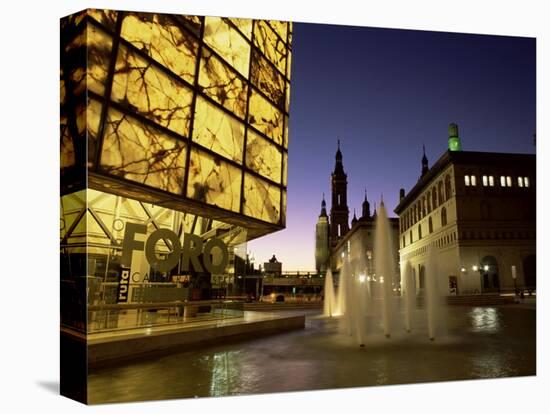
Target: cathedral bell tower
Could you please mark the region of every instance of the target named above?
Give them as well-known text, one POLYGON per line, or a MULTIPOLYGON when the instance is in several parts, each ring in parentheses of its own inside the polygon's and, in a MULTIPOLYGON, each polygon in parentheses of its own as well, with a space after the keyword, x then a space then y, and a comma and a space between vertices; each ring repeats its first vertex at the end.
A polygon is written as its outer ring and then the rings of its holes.
POLYGON ((316 269, 319 275, 325 275, 328 267, 330 253, 329 238, 329 223, 326 208, 326 204, 323 193, 323 199, 321 205, 321 210, 316 227, 316 236, 315 257, 316 269))
POLYGON ((344 170, 342 160, 342 154, 340 148, 340 142, 338 139, 338 148, 336 154, 336 162, 334 171, 331 178, 332 192, 332 200, 330 214, 330 231, 331 245, 335 246, 338 242, 349 230, 349 210, 347 204, 347 176, 344 170))

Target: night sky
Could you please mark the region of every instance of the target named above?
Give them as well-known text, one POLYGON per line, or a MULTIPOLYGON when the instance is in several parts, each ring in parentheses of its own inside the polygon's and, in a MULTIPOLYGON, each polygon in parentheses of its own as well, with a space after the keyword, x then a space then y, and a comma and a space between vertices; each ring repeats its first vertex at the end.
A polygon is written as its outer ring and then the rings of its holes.
POLYGON ((283 270, 314 270, 314 235, 323 191, 330 209, 330 174, 334 167, 337 139, 341 140, 344 167, 348 177, 348 204, 352 220, 354 207, 359 217, 365 188, 372 206, 383 196, 391 216, 397 203, 399 188, 403 187, 408 192, 417 181, 420 174, 423 143, 430 166, 447 150, 448 123, 458 123, 463 151, 535 153, 533 135, 536 131, 536 43, 534 39, 502 36, 491 36, 294 23, 291 93, 287 220, 287 229, 248 243, 257 265, 266 261, 274 254, 283 262, 283 270))

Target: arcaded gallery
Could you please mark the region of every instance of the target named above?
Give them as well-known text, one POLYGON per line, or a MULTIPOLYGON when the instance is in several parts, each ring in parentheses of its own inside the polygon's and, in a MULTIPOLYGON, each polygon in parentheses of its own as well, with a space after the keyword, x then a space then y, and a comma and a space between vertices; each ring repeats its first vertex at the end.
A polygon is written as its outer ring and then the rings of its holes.
POLYGON ((87 333, 184 322, 189 319, 237 317, 243 311, 224 299, 234 294, 240 266, 244 263, 247 241, 284 228, 286 206, 288 127, 292 25, 286 22, 91 10, 62 19, 61 36, 61 276, 61 321, 63 326, 87 333), (185 301, 197 306, 182 306, 185 301))

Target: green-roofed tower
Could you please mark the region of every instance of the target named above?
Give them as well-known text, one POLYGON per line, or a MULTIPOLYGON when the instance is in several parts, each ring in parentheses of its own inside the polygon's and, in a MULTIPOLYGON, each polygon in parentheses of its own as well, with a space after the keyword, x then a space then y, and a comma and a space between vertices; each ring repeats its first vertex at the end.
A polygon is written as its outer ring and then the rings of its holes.
POLYGON ((461 151, 462 149, 461 143, 458 132, 458 125, 452 122, 449 126, 449 130, 448 147, 450 151, 461 151))

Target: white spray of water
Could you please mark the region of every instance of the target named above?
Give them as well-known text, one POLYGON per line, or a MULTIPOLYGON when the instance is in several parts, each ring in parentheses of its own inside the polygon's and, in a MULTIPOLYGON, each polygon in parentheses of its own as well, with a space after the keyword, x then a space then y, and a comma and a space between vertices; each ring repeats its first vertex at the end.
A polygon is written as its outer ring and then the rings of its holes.
POLYGON ((438 280, 438 270, 436 253, 433 246, 429 246, 428 251, 425 279, 426 292, 425 296, 426 304, 426 309, 428 324, 428 333, 430 340, 434 340, 440 329, 439 325, 442 307, 442 297, 439 291, 438 280))
POLYGON ((412 318, 415 306, 416 296, 416 292, 412 265, 408 260, 403 268, 402 282, 403 280, 402 290, 404 294, 405 310, 405 327, 408 333, 412 328, 412 318))
POLYGON ((333 277, 330 269, 327 272, 325 281, 324 292, 324 316, 330 317, 338 315, 338 311, 337 306, 335 294, 333 277))
POLYGON ((382 285, 382 312, 384 335, 390 337, 392 328, 391 323, 393 307, 393 298, 392 283, 394 271, 394 265, 392 245, 389 221, 384 204, 382 201, 377 213, 377 217, 375 225, 375 265, 376 275, 382 285))
MULTIPOLYGON (((364 346, 369 334, 367 320, 369 318, 382 319, 383 334, 389 338, 398 322, 399 313, 394 309, 397 300, 393 295, 394 263, 390 224, 383 201, 378 210, 375 226, 374 261, 375 267, 375 278, 370 282, 365 273, 365 263, 350 262, 349 256, 343 257, 343 264, 339 273, 337 293, 335 289, 332 272, 328 270, 325 282, 324 316, 341 316, 341 327, 344 333, 353 337, 360 346, 364 346)), ((437 255, 432 245, 428 249, 428 257, 425 266, 425 306, 428 323, 428 335, 431 340, 444 334, 443 298, 438 285, 437 255)), ((413 328, 414 317, 416 306, 416 291, 413 268, 408 260, 402 267, 402 286, 404 306, 405 328, 409 333, 413 328)))

